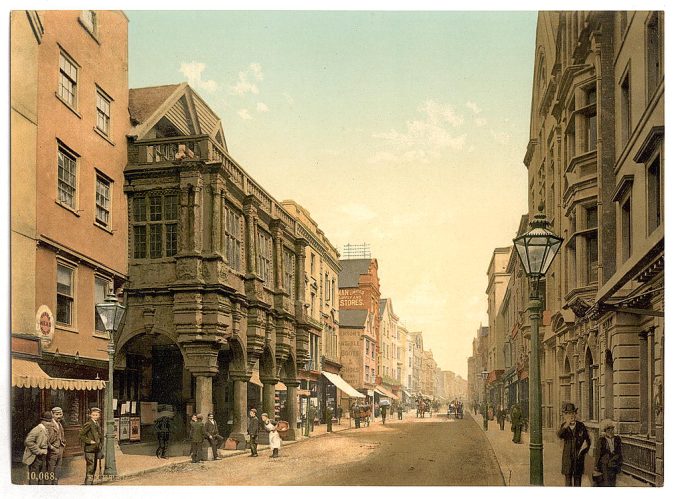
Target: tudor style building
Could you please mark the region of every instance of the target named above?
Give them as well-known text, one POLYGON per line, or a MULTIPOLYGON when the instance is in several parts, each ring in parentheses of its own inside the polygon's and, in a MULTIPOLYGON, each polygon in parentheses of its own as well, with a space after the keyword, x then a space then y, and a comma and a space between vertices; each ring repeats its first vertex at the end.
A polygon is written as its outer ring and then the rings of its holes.
POLYGON ((186 83, 130 90, 129 105, 132 124, 128 141, 128 163, 125 173, 129 212, 129 284, 127 288, 127 321, 117 345, 115 398, 120 402, 133 401, 172 405, 178 420, 184 423, 191 413, 213 413, 222 430, 244 447, 248 406, 261 408, 271 415, 283 410, 282 418, 292 423, 289 438, 294 438, 298 412, 298 372, 309 359, 310 322, 304 307, 305 251, 308 242, 297 234, 295 219, 230 157, 219 118, 186 83))

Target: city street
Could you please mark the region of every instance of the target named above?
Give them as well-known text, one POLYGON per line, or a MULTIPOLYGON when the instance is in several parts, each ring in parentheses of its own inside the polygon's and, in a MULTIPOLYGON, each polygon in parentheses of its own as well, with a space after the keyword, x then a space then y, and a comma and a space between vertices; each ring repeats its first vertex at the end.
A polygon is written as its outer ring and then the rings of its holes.
POLYGON ((114 482, 115 485, 363 485, 407 486, 416 485, 503 485, 503 479, 492 450, 485 436, 468 414, 463 420, 448 420, 441 418, 416 419, 411 412, 405 420, 389 419, 385 427, 379 422, 373 422, 368 428, 352 429, 284 446, 278 459, 269 459, 270 451, 264 448, 256 459, 243 455, 215 462, 189 463, 138 477, 114 482))

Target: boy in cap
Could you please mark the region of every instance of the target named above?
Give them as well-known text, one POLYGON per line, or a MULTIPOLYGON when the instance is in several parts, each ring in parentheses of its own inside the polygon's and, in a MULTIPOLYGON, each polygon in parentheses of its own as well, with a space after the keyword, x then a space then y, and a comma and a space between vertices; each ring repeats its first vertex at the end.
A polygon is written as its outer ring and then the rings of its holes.
POLYGON ((45 484, 44 475, 45 475, 49 441, 49 431, 47 427, 52 420, 52 414, 49 410, 42 414, 40 423, 30 431, 25 439, 25 447, 22 462, 28 466, 28 470, 29 484, 45 484))
POLYGON ((84 447, 84 455, 86 463, 86 470, 85 485, 93 485, 94 477, 96 470, 96 460, 102 458, 102 432, 98 422, 102 411, 96 407, 90 408, 90 419, 82 426, 79 434, 80 440, 84 447))
POLYGON ((48 426, 49 442, 47 461, 47 469, 49 481, 52 485, 57 485, 61 469, 64 450, 66 445, 63 425, 61 422, 63 419, 63 410, 59 407, 55 407, 51 409, 52 420, 48 426))
POLYGON ((562 473, 565 477, 565 486, 581 486, 581 481, 584 470, 584 461, 591 444, 590 436, 584 424, 576 419, 577 408, 572 402, 566 402, 563 409, 564 420, 560 428, 557 433, 558 437, 564 441, 562 459, 562 473))

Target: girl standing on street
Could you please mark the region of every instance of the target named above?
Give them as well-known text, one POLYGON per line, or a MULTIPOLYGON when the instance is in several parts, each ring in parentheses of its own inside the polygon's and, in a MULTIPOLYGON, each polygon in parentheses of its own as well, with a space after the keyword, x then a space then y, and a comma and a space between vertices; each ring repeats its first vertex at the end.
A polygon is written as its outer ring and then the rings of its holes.
POLYGON ((261 417, 263 421, 265 427, 269 432, 269 444, 273 454, 269 457, 275 458, 279 458, 279 450, 281 446, 281 439, 276 427, 269 418, 267 413, 263 413, 261 417))

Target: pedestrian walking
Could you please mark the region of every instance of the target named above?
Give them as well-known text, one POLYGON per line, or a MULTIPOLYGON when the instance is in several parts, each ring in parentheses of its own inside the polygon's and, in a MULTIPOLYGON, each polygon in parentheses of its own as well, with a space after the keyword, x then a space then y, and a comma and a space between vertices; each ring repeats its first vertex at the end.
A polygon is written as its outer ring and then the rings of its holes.
POLYGON ((506 412, 503 406, 499 406, 498 410, 497 411, 497 421, 499 426, 499 430, 504 431, 504 428, 506 416, 506 412))
POLYGON ((28 483, 32 485, 44 484, 46 480, 47 463, 49 442, 49 433, 48 426, 52 420, 52 414, 49 410, 41 415, 41 420, 27 435, 24 442, 25 446, 22 462, 28 466, 28 483))
POLYGON ((171 418, 168 413, 162 412, 160 416, 154 421, 154 430, 157 436, 158 446, 156 450, 156 455, 158 458, 167 459, 167 450, 170 437, 172 422, 171 418))
POLYGON ((309 423, 310 427, 310 431, 313 432, 314 428, 315 420, 317 416, 317 410, 315 405, 311 403, 308 412, 309 423))
POLYGON ((198 414, 193 414, 191 419, 190 428, 190 438, 191 446, 190 453, 193 464, 202 461, 202 443, 206 437, 205 433, 204 424, 202 420, 202 415, 198 414))
POLYGON ((214 413, 209 413, 208 418, 204 425, 204 430, 206 438, 210 444, 212 450, 213 460, 217 460, 221 459, 218 453, 218 450, 221 446, 224 441, 224 437, 219 434, 219 429, 214 417, 214 413))
POLYGON ((358 404, 355 402, 351 405, 350 411, 350 415, 354 420, 355 427, 356 429, 360 428, 360 423, 361 415, 358 404))
POLYGON ((62 422, 63 418, 63 410, 59 407, 55 407, 51 410, 52 420, 47 426, 49 438, 46 468, 48 480, 46 484, 58 485, 58 481, 61 474, 63 455, 66 444, 64 430, 62 422))
POLYGON ((267 413, 262 413, 262 419, 264 426, 269 432, 269 443, 272 453, 271 458, 278 458, 281 445, 281 439, 279 434, 277 430, 277 426, 273 424, 269 418, 267 413))
POLYGON ((558 437, 563 440, 562 468, 561 472, 565 477, 565 486, 573 486, 580 487, 583 473, 585 456, 589 449, 591 444, 590 436, 584 424, 576 419, 577 409, 573 403, 569 402, 563 407, 564 420, 557 433, 558 437))
POLYGON ((251 408, 249 415, 248 425, 247 430, 249 438, 249 442, 251 453, 250 457, 258 457, 257 448, 258 443, 257 441, 259 432, 260 424, 259 420, 257 417, 257 413, 255 408, 251 408))
POLYGON ((101 410, 96 407, 92 407, 89 412, 90 418, 80 429, 79 436, 84 449, 84 455, 86 463, 86 468, 85 485, 93 485, 95 472, 97 467, 97 460, 103 459, 102 444, 102 432, 99 425, 99 421, 101 414, 101 410))
POLYGON ((512 441, 517 444, 521 443, 522 418, 523 418, 521 409, 517 403, 512 406, 510 418, 511 422, 511 430, 513 433, 513 437, 512 441))
POLYGON ((398 420, 402 420, 403 418, 403 407, 401 403, 397 406, 397 410, 398 420))
POLYGON ((617 476, 621 469, 622 462, 621 439, 619 436, 614 434, 615 430, 614 422, 610 419, 604 419, 600 424, 601 433, 594 451, 594 459, 595 463, 592 477, 594 486, 615 487, 617 476))
POLYGON ((332 432, 333 409, 329 404, 326 408, 325 414, 325 418, 327 427, 327 432, 332 432))
POLYGON ((382 420, 382 424, 384 425, 386 421, 387 413, 387 407, 386 405, 382 405, 381 407, 380 405, 380 411, 382 420))

